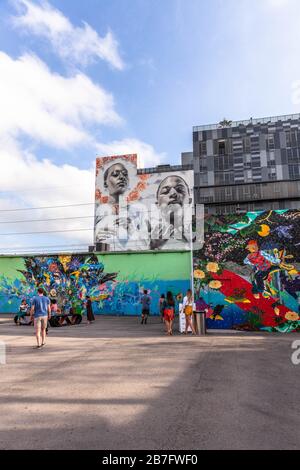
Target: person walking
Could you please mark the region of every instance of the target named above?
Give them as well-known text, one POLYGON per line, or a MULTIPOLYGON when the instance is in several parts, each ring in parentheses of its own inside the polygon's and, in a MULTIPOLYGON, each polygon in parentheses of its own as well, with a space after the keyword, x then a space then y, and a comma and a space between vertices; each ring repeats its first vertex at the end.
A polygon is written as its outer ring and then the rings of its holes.
POLYGON ((159 300, 159 310, 161 318, 161 323, 165 322, 164 321, 164 306, 165 298, 165 294, 161 294, 161 296, 159 300))
POLYGON ((185 332, 186 336, 187 334, 189 327, 191 328, 193 336, 194 335, 196 335, 195 326, 194 328, 193 320, 194 300, 193 298, 192 291, 189 289, 186 296, 184 297, 183 302, 182 310, 185 315, 186 324, 185 328, 185 332))
POLYGON ((148 296, 148 291, 145 289, 141 298, 142 310, 142 319, 141 324, 147 324, 147 320, 149 315, 150 315, 150 307, 151 299, 149 295, 148 296))
POLYGON ((170 335, 171 337, 173 334, 173 329, 172 331, 175 314, 175 301, 172 292, 168 291, 170 292, 167 292, 167 296, 163 303, 164 317, 165 324, 166 328, 166 334, 170 335))
POLYGON ((87 324, 89 324, 96 320, 95 319, 93 312, 92 302, 90 296, 86 296, 86 304, 87 320, 87 324))
POLYGON ((38 295, 33 297, 31 307, 30 315, 32 321, 34 318, 34 322, 36 334, 37 344, 36 348, 40 348, 45 346, 46 333, 47 323, 51 317, 50 304, 50 299, 44 295, 44 289, 40 287, 38 290, 38 295))

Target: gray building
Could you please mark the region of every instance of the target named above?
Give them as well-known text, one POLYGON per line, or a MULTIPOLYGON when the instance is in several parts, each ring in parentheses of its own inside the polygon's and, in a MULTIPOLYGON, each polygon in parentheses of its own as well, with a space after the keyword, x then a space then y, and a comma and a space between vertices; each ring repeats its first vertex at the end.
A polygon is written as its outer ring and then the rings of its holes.
POLYGON ((195 176, 195 202, 201 204, 205 204, 207 213, 230 213, 269 209, 300 209, 300 114, 257 119, 251 119, 247 121, 231 122, 225 121, 219 124, 193 127, 193 153, 187 152, 182 154, 182 166, 193 164, 195 176))

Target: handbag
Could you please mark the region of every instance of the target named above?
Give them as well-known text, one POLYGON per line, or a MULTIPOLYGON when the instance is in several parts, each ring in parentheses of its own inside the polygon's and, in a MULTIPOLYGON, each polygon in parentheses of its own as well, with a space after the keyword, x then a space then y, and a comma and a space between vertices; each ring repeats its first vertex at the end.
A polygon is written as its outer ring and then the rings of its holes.
POLYGON ((193 313, 193 307, 189 305, 186 305, 184 311, 185 315, 192 315, 193 313))

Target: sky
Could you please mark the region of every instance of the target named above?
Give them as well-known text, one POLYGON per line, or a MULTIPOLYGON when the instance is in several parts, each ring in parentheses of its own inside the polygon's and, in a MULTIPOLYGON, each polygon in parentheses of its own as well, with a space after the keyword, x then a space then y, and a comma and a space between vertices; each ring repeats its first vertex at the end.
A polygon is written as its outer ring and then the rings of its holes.
POLYGON ((138 153, 141 168, 164 163, 179 164, 181 152, 192 150, 192 126, 218 122, 225 117, 234 120, 285 114, 298 113, 300 108, 300 4, 299 0, 114 0, 0 0, 0 252, 19 252, 26 247, 40 247, 91 244, 93 239, 94 164, 96 156, 131 153, 138 153))

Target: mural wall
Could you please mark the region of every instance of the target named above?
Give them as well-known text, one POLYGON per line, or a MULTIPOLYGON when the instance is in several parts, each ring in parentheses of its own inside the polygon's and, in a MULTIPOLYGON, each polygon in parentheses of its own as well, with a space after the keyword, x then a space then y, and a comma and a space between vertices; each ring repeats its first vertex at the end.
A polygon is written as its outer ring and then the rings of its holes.
POLYGON ((208 307, 207 324, 209 328, 231 328, 256 331, 260 330, 285 332, 300 331, 300 211, 269 211, 267 212, 250 212, 243 216, 234 215, 228 216, 209 216, 205 222, 205 244, 202 250, 194 254, 194 284, 197 301, 208 307))
POLYGON ((95 222, 94 241, 107 245, 107 251, 139 251, 156 250, 161 251, 172 250, 176 251, 189 250, 191 243, 191 228, 193 200, 193 171, 168 172, 145 174, 137 174, 137 155, 122 155, 124 156, 97 157, 96 164, 95 222))
POLYGON ((146 254, 62 255, 27 257, 0 257, 0 313, 6 313, 17 312, 21 301, 24 297, 28 300, 35 294, 38 286, 43 286, 51 299, 56 299, 59 306, 72 307, 83 311, 86 295, 91 296, 94 310, 96 314, 128 315, 136 315, 140 313, 140 296, 144 288, 148 289, 151 297, 151 314, 159 315, 158 301, 161 294, 170 290, 176 295, 186 291, 190 285, 190 257, 188 253, 162 253, 152 254, 146 254))

